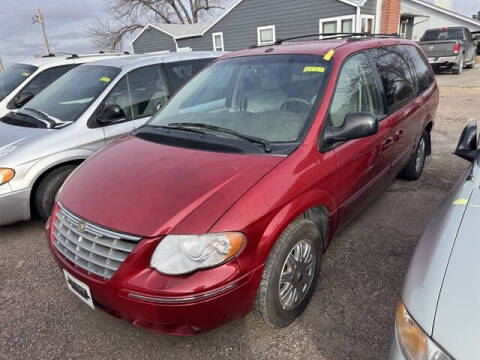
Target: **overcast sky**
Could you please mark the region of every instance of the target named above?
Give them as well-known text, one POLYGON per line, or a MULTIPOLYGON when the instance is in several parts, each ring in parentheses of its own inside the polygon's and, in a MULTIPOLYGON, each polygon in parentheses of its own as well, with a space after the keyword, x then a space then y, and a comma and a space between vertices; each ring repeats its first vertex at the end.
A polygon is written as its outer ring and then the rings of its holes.
MULTIPOLYGON (((35 9, 39 6, 45 19, 48 37, 53 52, 85 53, 95 51, 86 33, 86 28, 95 21, 96 17, 103 17, 102 8, 105 1, 99 0, 0 0, 0 58, 5 62, 18 61, 24 58, 46 54, 41 33, 39 23, 32 24, 32 18, 35 14, 35 9)), ((455 10, 470 17, 473 14, 480 10, 480 0, 454 0, 454 6, 455 10)))

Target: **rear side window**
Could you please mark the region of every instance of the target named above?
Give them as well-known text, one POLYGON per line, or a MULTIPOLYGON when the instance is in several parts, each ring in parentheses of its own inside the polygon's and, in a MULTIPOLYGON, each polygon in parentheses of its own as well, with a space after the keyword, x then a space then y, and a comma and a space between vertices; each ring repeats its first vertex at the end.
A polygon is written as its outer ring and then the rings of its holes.
POLYGON ((413 46, 405 46, 413 62, 417 76, 417 84, 418 82, 417 88, 419 94, 430 87, 434 81, 434 76, 428 65, 424 56, 422 56, 419 49, 413 46))
POLYGON ((59 66, 47 69, 39 74, 34 78, 22 89, 21 93, 30 93, 36 95, 42 90, 48 86, 53 82, 59 78, 68 71, 78 65, 71 64, 73 65, 69 65, 59 66))
POLYGON ((180 88, 197 73, 204 67, 210 63, 214 59, 199 59, 197 60, 185 61, 181 62, 169 63, 164 64, 166 71, 171 83, 173 88, 173 92, 175 92, 180 88))
POLYGON ((330 109, 330 118, 331 124, 335 127, 340 127, 343 125, 345 118, 348 114, 359 112, 369 112, 373 114, 379 119, 384 114, 383 103, 368 59, 365 54, 361 53, 347 59, 341 70, 330 109))
POLYGON ((390 114, 401 108, 409 102, 415 97, 415 87, 412 64, 406 49, 402 46, 389 46, 376 49, 372 52, 374 61, 376 65, 381 78, 387 100, 388 110, 390 114))

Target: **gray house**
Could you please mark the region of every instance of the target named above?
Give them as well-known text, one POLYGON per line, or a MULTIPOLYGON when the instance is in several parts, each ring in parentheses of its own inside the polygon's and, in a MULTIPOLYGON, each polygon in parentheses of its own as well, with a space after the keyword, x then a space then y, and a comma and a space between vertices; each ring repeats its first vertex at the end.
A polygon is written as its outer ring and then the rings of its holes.
POLYGON ((206 50, 231 51, 246 48, 252 45, 266 45, 274 43, 277 39, 309 34, 337 32, 378 32, 381 9, 381 0, 238 0, 227 11, 214 22, 210 24, 181 25, 177 24, 149 24, 132 40, 131 45, 134 52, 139 53, 169 51, 195 51, 206 50))
POLYGON ((427 29, 446 27, 451 27, 460 26, 469 28, 472 31, 480 31, 480 22, 476 19, 465 16, 452 11, 452 0, 436 0, 434 4, 423 0, 402 0, 401 5, 401 12, 399 32, 402 37, 415 41, 419 41, 422 36, 427 29))

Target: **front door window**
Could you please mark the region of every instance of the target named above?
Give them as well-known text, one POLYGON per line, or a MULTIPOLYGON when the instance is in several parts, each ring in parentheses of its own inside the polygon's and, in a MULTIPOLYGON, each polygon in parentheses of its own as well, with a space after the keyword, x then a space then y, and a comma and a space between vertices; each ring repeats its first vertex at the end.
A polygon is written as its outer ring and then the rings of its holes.
POLYGON ((338 81, 330 111, 330 116, 331 124, 335 127, 341 127, 346 116, 351 113, 362 112, 369 112, 378 117, 383 116, 383 103, 368 60, 365 54, 362 53, 354 56, 347 60, 342 69, 338 81))

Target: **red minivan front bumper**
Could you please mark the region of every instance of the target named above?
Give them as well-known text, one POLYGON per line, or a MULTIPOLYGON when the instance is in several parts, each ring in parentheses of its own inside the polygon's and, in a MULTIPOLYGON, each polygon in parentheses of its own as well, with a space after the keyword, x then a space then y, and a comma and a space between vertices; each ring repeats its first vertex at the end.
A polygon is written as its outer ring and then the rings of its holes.
POLYGON ((263 270, 263 266, 242 274, 236 261, 211 269, 179 277, 162 275, 149 267, 149 259, 160 239, 145 239, 141 241, 113 276, 106 280, 77 267, 63 256, 55 247, 51 233, 51 225, 47 223, 47 235, 51 250, 58 265, 83 283, 89 286, 95 307, 128 321, 134 325, 154 331, 177 335, 193 335, 211 330, 234 319, 245 315, 252 309, 263 270))

